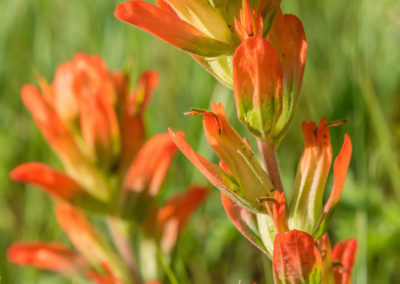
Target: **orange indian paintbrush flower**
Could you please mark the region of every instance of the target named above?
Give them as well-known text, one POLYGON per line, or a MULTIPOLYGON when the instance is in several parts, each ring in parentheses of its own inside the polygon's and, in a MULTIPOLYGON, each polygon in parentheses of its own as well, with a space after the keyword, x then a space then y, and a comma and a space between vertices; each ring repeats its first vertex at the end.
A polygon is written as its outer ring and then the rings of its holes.
MULTIPOLYGON (((138 27, 156 36, 170 44, 189 53, 202 65, 218 79, 228 86, 232 86, 232 56, 235 49, 240 43, 239 38, 234 29, 234 19, 239 17, 242 0, 212 2, 205 0, 157 0, 155 6, 144 1, 138 0, 121 3, 115 11, 115 15, 118 19, 138 27)), ((252 7, 257 9, 264 20, 264 28, 262 32, 266 34, 272 22, 279 7, 281 0, 260 0, 258 1, 251 1, 252 7)), ((248 1, 246 5, 250 8, 248 1)))
MULTIPOLYGON (((146 238, 170 254, 179 236, 193 211, 205 200, 207 189, 199 186, 191 187, 181 195, 174 196, 160 209, 157 198, 177 148, 168 133, 156 134, 145 143, 144 111, 150 100, 151 95, 158 83, 158 75, 153 71, 148 71, 141 74, 133 91, 129 92, 129 77, 121 72, 110 72, 101 57, 78 53, 71 62, 64 63, 58 69, 52 85, 40 79, 41 91, 30 85, 22 87, 22 97, 25 104, 31 112, 42 133, 54 151, 58 154, 66 169, 66 173, 55 170, 41 163, 33 162, 18 166, 9 174, 14 180, 32 184, 40 187, 59 202, 56 208, 56 213, 59 223, 80 253, 79 255, 65 248, 51 244, 33 243, 12 245, 9 254, 10 260, 18 264, 29 265, 57 272, 69 276, 81 274, 98 283, 128 284, 140 278, 134 270, 129 251, 122 251, 117 242, 119 256, 88 220, 82 210, 103 214, 110 218, 110 228, 115 223, 134 223, 145 232, 146 238), (75 259, 85 264, 78 267, 72 266, 75 259)), ((182 132, 175 135, 183 138, 182 132)))
POLYGON ((266 39, 263 39, 261 15, 252 11, 245 5, 240 22, 236 20, 235 27, 242 41, 235 51, 233 58, 233 86, 238 115, 240 119, 249 129, 255 135, 262 140, 275 144, 279 143, 286 131, 292 118, 301 86, 304 69, 307 46, 303 27, 299 19, 293 15, 284 14, 279 10, 266 39))
POLYGON ((188 188, 181 194, 176 195, 171 198, 160 208, 154 208, 152 213, 148 215, 146 222, 146 230, 148 234, 153 235, 159 240, 161 248, 164 252, 170 252, 175 245, 181 232, 182 232, 194 211, 204 200, 208 194, 208 189, 202 186, 192 186, 188 188))
POLYGON ((245 208, 236 205, 234 200, 223 194, 221 198, 226 212, 242 234, 268 255, 273 255, 274 240, 277 234, 293 230, 303 231, 316 239, 320 238, 327 229, 328 224, 341 195, 351 155, 351 142, 347 134, 342 148, 334 164, 334 184, 329 198, 323 207, 322 198, 332 158, 332 151, 329 136, 329 126, 323 117, 318 128, 315 123, 303 123, 303 131, 306 142, 305 152, 300 162, 290 206, 287 206, 284 193, 277 191, 271 196, 259 197, 259 201, 264 203, 266 209, 264 213, 260 211, 256 214, 245 208))
POLYGON ((158 82, 158 75, 152 71, 147 71, 140 76, 138 83, 132 94, 129 94, 127 75, 120 72, 114 72, 109 71, 104 61, 98 56, 89 56, 83 53, 78 53, 71 62, 64 63, 58 68, 53 82, 49 85, 42 78, 40 82, 41 92, 35 87, 31 85, 25 85, 21 91, 23 101, 32 114, 42 133, 52 148, 59 156, 65 167, 67 176, 38 163, 31 163, 20 166, 11 173, 12 178, 41 186, 53 195, 77 205, 91 205, 85 207, 99 207, 113 200, 104 173, 114 174, 117 172, 123 175, 144 142, 145 138, 145 129, 143 121, 144 110, 147 105, 151 94, 158 82), (44 177, 37 177, 38 173, 42 173, 44 177))
POLYGON ((194 152, 183 138, 170 130, 170 134, 172 139, 183 153, 205 176, 211 183, 231 198, 242 206, 254 212, 265 212, 265 209, 258 200, 259 197, 272 196, 275 190, 272 185, 269 177, 257 160, 254 154, 248 145, 230 125, 226 117, 222 104, 218 104, 212 103, 212 111, 194 111, 189 114, 203 114, 203 121, 206 137, 210 145, 217 154, 223 163, 222 167, 217 166, 194 152))

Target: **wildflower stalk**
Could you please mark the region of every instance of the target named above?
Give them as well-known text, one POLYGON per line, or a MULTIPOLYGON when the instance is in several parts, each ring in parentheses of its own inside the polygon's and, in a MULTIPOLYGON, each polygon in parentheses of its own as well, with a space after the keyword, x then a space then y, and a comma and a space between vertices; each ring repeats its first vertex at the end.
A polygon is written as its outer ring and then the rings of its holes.
POLYGON ((107 223, 110 230, 113 241, 121 257, 128 268, 134 283, 137 284, 142 284, 143 282, 137 270, 137 265, 127 231, 124 222, 117 219, 112 218, 108 218, 107 223))
POLYGON ((278 164, 276 156, 276 147, 275 145, 271 143, 258 140, 259 147, 266 167, 266 169, 274 186, 277 191, 283 192, 283 188, 280 175, 279 170, 278 164))

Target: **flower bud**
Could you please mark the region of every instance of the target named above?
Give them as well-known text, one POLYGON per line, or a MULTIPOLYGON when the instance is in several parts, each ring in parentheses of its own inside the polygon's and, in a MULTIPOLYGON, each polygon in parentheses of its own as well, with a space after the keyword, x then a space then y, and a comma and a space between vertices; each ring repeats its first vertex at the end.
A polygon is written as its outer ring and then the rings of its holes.
POLYGON ((281 114, 275 122, 275 124, 270 133, 270 140, 276 144, 279 143, 285 134, 289 126, 293 116, 300 92, 305 65, 307 46, 304 29, 302 23, 296 16, 289 14, 283 14, 280 9, 277 14, 266 39, 273 45, 280 59, 283 77, 283 88, 281 106, 281 114))
POLYGON ((262 140, 270 140, 270 133, 281 115, 282 105, 282 74, 281 65, 279 58, 272 45, 262 38, 258 36, 254 36, 246 39, 236 50, 233 59, 233 77, 235 98, 238 116, 251 132, 262 140))
POLYGON ((322 261, 321 254, 315 244, 312 236, 304 232, 295 230, 292 230, 284 233, 278 233, 275 238, 274 245, 273 260, 272 258, 275 283, 285 283, 296 284, 305 283, 316 284, 321 283, 321 279, 322 261))

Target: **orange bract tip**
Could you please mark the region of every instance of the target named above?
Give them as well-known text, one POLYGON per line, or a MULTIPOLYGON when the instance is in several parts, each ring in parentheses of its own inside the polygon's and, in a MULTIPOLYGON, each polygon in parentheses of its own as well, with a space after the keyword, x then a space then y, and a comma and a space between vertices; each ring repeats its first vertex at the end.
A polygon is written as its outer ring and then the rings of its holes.
POLYGON ((10 262, 21 265, 31 266, 52 271, 70 276, 82 273, 83 272, 88 269, 88 265, 84 259, 76 253, 59 243, 31 242, 33 243, 16 243, 10 246, 7 252, 7 257, 10 262))
MULTIPOLYGON (((141 192, 148 189, 148 194, 154 196, 158 193, 167 173, 170 164, 176 152, 177 148, 175 144, 170 137, 168 133, 163 133, 154 136, 141 148, 130 167, 124 182, 126 188, 137 192, 141 192)), ((175 135, 183 138, 185 134, 181 133, 176 133, 175 135)))
POLYGON ((324 208, 324 212, 326 213, 339 202, 343 189, 345 182, 346 177, 351 158, 352 149, 352 145, 350 137, 346 133, 343 145, 339 154, 336 158, 334 164, 334 182, 329 199, 326 203, 324 208))
POLYGON ((19 166, 10 172, 10 177, 17 181, 34 184, 42 188, 49 193, 56 196, 66 200, 70 200, 80 192, 84 189, 76 182, 73 179, 62 173, 54 170, 44 164, 34 162, 30 163, 23 164, 19 166))
POLYGON ((162 208, 158 210, 156 218, 159 232, 161 235, 161 245, 164 251, 170 251, 175 244, 179 235, 187 223, 194 210, 200 205, 208 194, 208 189, 201 186, 191 186, 182 194, 172 197, 162 208))

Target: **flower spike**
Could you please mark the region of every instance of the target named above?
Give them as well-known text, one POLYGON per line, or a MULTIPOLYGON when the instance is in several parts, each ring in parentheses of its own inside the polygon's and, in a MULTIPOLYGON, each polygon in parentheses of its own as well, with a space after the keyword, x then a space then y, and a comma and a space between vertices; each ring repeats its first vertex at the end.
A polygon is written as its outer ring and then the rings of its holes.
POLYGON ((233 84, 232 77, 232 57, 235 50, 240 43, 239 37, 243 40, 249 36, 256 35, 262 37, 266 35, 279 8, 281 0, 221 0, 217 1, 197 0, 156 0, 156 6, 142 0, 133 0, 119 4, 114 13, 115 17, 122 21, 140 28, 177 48, 187 52, 208 71, 224 84, 231 88, 233 84))

